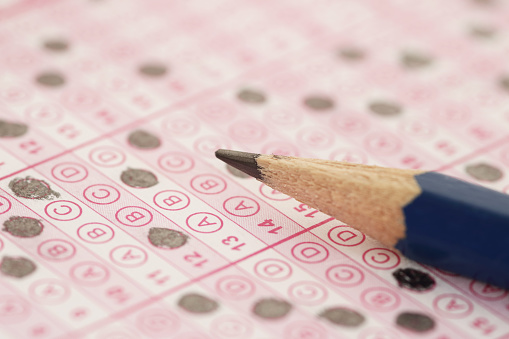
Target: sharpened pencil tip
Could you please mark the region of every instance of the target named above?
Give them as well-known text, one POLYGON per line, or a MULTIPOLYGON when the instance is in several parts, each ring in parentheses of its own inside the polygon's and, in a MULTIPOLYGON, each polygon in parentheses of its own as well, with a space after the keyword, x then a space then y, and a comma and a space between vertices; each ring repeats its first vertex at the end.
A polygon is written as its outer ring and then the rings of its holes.
POLYGON ((262 180, 262 176, 259 168, 257 164, 256 159, 260 154, 244 152, 222 149, 220 149, 215 152, 216 157, 231 166, 257 179, 262 180))

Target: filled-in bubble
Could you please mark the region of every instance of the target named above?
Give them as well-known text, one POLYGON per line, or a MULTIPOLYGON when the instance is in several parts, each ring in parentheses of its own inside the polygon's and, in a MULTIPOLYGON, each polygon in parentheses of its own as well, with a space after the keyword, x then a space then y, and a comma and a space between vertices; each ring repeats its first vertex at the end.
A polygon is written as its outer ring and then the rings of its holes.
POLYGON ((401 58, 401 62, 406 68, 413 69, 423 68, 429 66, 433 63, 433 59, 430 57, 426 55, 414 52, 406 52, 402 54, 401 58))
POLYGON ((42 232, 43 228, 42 223, 38 220, 33 218, 27 217, 16 216, 12 216, 3 223, 3 230, 9 233, 14 236, 26 238, 38 236, 42 232))
POLYGON ((191 313, 200 314, 210 313, 216 310, 220 306, 216 301, 202 295, 195 293, 190 293, 181 297, 178 302, 178 306, 187 311, 191 313))
POLYGON ((467 174, 478 180, 491 182, 499 180, 503 177, 503 172, 496 167, 486 163, 477 163, 466 166, 465 170, 467 174))
POLYGON ((393 102, 383 101, 374 101, 369 104, 369 108, 371 112, 377 115, 382 116, 394 116, 399 115, 403 112, 402 107, 398 104, 393 102))
POLYGON ((435 327, 435 321, 430 317, 424 314, 413 312, 402 312, 397 316, 396 323, 398 326, 406 329, 411 331, 420 333, 428 331, 435 327))
POLYGON ((28 127, 26 124, 20 123, 9 122, 4 120, 0 120, 0 138, 10 138, 19 137, 23 135, 28 131, 28 127))
POLYGON ((397 281, 400 287, 406 288, 411 290, 420 291, 424 291, 432 289, 435 285, 435 281, 428 273, 418 270, 410 268, 406 268, 402 269, 398 269, 392 273, 393 276, 397 281))
POLYGON ((267 319, 274 319, 281 318, 287 315, 291 311, 292 307, 290 303, 286 301, 281 299, 271 298, 265 298, 267 299, 262 299, 256 302, 252 309, 253 313, 259 317, 267 319))
POLYGON ((49 87, 57 87, 61 86, 65 84, 65 79, 63 75, 57 72, 52 71, 48 71, 37 75, 36 78, 36 82, 42 85, 49 87))
POLYGON ((165 228, 152 227, 149 231, 148 239, 154 246, 162 248, 174 249, 185 245, 189 238, 190 237, 179 231, 174 230, 165 228))
POLYGON ((248 89, 243 89, 237 93, 237 98, 241 101, 246 102, 244 103, 259 104, 263 103, 266 101, 266 97, 264 93, 258 90, 248 89))
POLYGON ((505 75, 501 77, 500 76, 499 82, 499 86, 504 90, 509 92, 509 75, 505 75))
POLYGON ((146 188, 154 186, 158 183, 156 176, 151 172, 146 170, 140 169, 135 169, 129 168, 122 172, 120 178, 122 182, 129 186, 137 188, 146 188))
POLYGON ((57 52, 63 52, 68 50, 69 46, 68 42, 62 39, 49 39, 51 40, 46 40, 43 45, 44 48, 50 51, 57 52))
POLYGON ((322 111, 329 110, 333 108, 334 108, 335 104, 332 98, 326 96, 320 95, 316 95, 312 96, 309 96, 304 99, 304 105, 313 110, 318 111, 322 111))
POLYGON ((32 273, 36 270, 36 265, 30 260, 26 258, 18 257, 13 257, 5 256, 0 263, 0 272, 11 277, 22 278, 32 273))
POLYGON ((164 76, 167 72, 168 70, 166 65, 159 63, 153 62, 149 62, 151 63, 146 63, 140 66, 139 68, 139 72, 144 75, 151 77, 160 77, 164 76))
POLYGON ((320 313, 319 316, 320 317, 327 320, 333 324, 348 327, 356 327, 361 325, 365 321, 365 317, 361 314, 353 310, 347 308, 339 307, 333 307, 325 310, 320 313))
POLYGON ((344 48, 340 48, 338 51, 338 56, 343 59, 345 60, 352 61, 358 61, 364 59, 365 55, 364 51, 358 48, 352 47, 346 47, 344 48))
POLYGON ((159 147, 161 143, 160 139, 156 136, 146 131, 142 130, 135 130, 129 134, 128 138, 128 142, 133 146, 137 148, 144 149, 153 149, 159 147))
POLYGON ((9 187, 13 192, 16 196, 29 199, 46 199, 50 200, 56 197, 60 197, 60 193, 53 191, 48 184, 44 181, 29 177, 24 178, 15 178, 9 183, 9 187))

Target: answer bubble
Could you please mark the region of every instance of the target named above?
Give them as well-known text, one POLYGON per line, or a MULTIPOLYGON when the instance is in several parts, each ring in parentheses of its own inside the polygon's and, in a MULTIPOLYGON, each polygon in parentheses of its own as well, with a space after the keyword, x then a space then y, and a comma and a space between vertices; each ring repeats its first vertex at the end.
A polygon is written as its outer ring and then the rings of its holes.
POLYGON ((18 278, 22 278, 32 273, 36 270, 36 265, 30 260, 26 258, 18 257, 14 257, 4 256, 0 264, 0 270, 3 274, 14 277, 18 278))
POLYGON ((127 170, 123 171, 120 178, 122 182, 129 186, 136 188, 148 188, 153 186, 158 183, 156 176, 151 172, 146 170, 140 169, 136 169, 128 168, 127 170))
POLYGON ((349 61, 359 61, 365 58, 365 52, 362 50, 358 48, 352 47, 347 47, 343 48, 339 48, 337 55, 343 59, 349 61))
POLYGON ((256 90, 248 89, 243 89, 237 93, 237 98, 241 101, 252 104, 260 104, 265 102, 266 101, 266 97, 264 93, 260 91, 256 90))
POLYGON ((46 40, 43 45, 44 48, 51 51, 58 52, 63 52, 68 50, 69 46, 68 42, 64 40, 60 39, 53 39, 49 40, 46 40))
POLYGON ((166 66, 162 64, 153 62, 152 63, 148 63, 144 64, 139 67, 139 72, 144 75, 146 75, 150 77, 160 77, 164 76, 167 72, 168 70, 166 66))
POLYGON ((129 134, 128 139, 129 144, 137 148, 142 149, 153 149, 159 147, 161 143, 160 139, 156 136, 146 131, 142 130, 135 130, 129 134))
POLYGON ((327 320, 333 324, 348 327, 356 327, 361 325, 365 321, 365 317, 359 313, 353 310, 347 308, 339 307, 332 307, 334 308, 329 308, 320 313, 319 316, 320 317, 327 320))
POLYGON ((334 108, 335 104, 333 100, 329 97, 316 95, 317 96, 309 96, 304 99, 304 105, 313 110, 318 111, 323 111, 328 110, 334 108))
POLYGON ((0 138, 8 138, 19 137, 27 133, 28 129, 28 125, 20 123, 16 123, 10 122, 4 120, 0 120, 0 138))
POLYGON ((262 318, 267 319, 276 319, 281 318, 287 315, 292 309, 292 305, 288 302, 284 300, 273 298, 265 298, 267 299, 262 299, 255 303, 252 311, 256 315, 262 318))
POLYGON ((57 72, 46 72, 39 74, 36 78, 36 82, 42 85, 50 87, 57 87, 61 86, 66 83, 64 76, 61 74, 57 72))
POLYGON ((60 193, 51 190, 49 185, 45 181, 32 178, 27 176, 25 179, 15 178, 9 183, 9 187, 13 192, 16 196, 25 198, 30 199, 46 199, 50 200, 56 197, 60 197, 60 193))
POLYGON ((186 244, 189 238, 187 235, 179 231, 174 230, 165 228, 152 227, 149 231, 148 238, 151 244, 157 247, 162 248, 171 249, 178 248, 186 244))
POLYGON ((414 52, 404 52, 401 56, 401 62, 406 68, 413 69, 417 69, 426 67, 431 65, 433 61, 434 60, 430 57, 426 55, 420 53, 414 52))
POLYGON ((42 232, 43 228, 42 223, 38 220, 33 218, 27 217, 16 216, 12 216, 2 224, 5 226, 3 230, 9 233, 14 236, 26 238, 30 237, 34 237, 38 235, 42 232))
POLYGON ((391 102, 385 101, 374 101, 369 104, 369 108, 371 112, 376 114, 377 115, 386 117, 391 116, 395 116, 399 115, 403 112, 402 108, 399 104, 391 102))
POLYGON ((428 331, 435 327, 435 323, 433 319, 426 315, 420 313, 406 312, 402 312, 397 316, 396 323, 398 326, 411 331, 420 333, 428 331))
POLYGON ((216 310, 220 306, 216 301, 202 295, 195 293, 190 293, 181 297, 178 302, 178 306, 187 311, 192 313, 199 314, 210 313, 216 310))
POLYGON ((397 280, 399 286, 405 288, 416 291, 426 291, 432 289, 435 285, 435 280, 428 273, 420 271, 415 269, 409 268, 399 269, 392 273, 393 277, 397 280))
POLYGON ((479 163, 466 166, 465 170, 467 174, 474 178, 478 180, 492 182, 496 181, 502 178, 503 174, 501 170, 496 167, 486 163, 479 163))

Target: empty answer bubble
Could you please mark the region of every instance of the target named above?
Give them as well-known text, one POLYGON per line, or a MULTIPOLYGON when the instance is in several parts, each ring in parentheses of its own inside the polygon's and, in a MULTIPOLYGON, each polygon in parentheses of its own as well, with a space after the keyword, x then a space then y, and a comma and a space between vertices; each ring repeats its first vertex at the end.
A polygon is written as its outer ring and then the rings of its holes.
POLYGON ((496 181, 502 178, 503 174, 501 170, 496 167, 489 164, 483 163, 478 163, 476 164, 468 165, 465 169, 466 173, 478 180, 491 182, 496 181))
POLYGON ((120 178, 122 182, 129 186, 136 188, 146 188, 154 186, 158 183, 156 176, 151 172, 146 170, 140 169, 135 169, 129 168, 122 172, 120 178))
POLYGON ((34 237, 38 235, 42 232, 43 228, 42 223, 38 220, 33 218, 27 217, 16 216, 12 216, 3 223, 3 230, 9 233, 14 236, 26 238, 29 237, 34 237))
POLYGON ((365 317, 359 313, 353 310, 347 308, 339 307, 332 307, 334 308, 329 308, 323 311, 319 315, 319 317, 325 319, 334 324, 347 327, 354 327, 359 326, 365 321, 365 317))
POLYGON ((219 305, 216 301, 202 295, 195 293, 190 293, 181 297, 178 302, 178 306, 187 311, 191 313, 201 314, 208 313, 215 311, 219 306, 219 305))
POLYGON ((18 257, 14 257, 4 256, 0 264, 0 272, 6 275, 18 278, 24 277, 30 274, 35 271, 36 265, 30 260, 26 258, 18 257))
POLYGON ((274 319, 281 318, 287 315, 292 309, 292 305, 288 302, 284 300, 273 298, 265 298, 267 299, 262 299, 256 302, 252 309, 254 314, 262 318, 269 319, 274 319))
POLYGON ((183 233, 179 231, 174 230, 165 228, 152 227, 149 231, 148 239, 154 246, 162 248, 174 249, 183 246, 187 242, 189 237, 183 233))
POLYGON ((144 149, 153 149, 159 147, 161 143, 160 139, 156 136, 146 131, 142 130, 135 130, 129 134, 128 138, 128 142, 133 146, 137 148, 144 149))

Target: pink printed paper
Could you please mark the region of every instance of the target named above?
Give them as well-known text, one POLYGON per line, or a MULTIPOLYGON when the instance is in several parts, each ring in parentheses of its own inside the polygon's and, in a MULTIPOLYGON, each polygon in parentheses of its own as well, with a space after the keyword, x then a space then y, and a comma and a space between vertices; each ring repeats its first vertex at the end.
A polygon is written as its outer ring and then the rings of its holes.
POLYGON ((503 1, 464 0, 411 2, 366 0, 234 1, 8 0, 0 3, 0 338, 52 338, 129 339, 140 338, 211 339, 298 339, 509 338, 509 292, 412 262, 350 227, 228 168, 213 156, 217 148, 338 160, 397 167, 436 170, 501 191, 509 191, 509 71, 508 4, 503 1), (405 284, 396 277, 414 272, 423 279, 419 284, 405 284))

